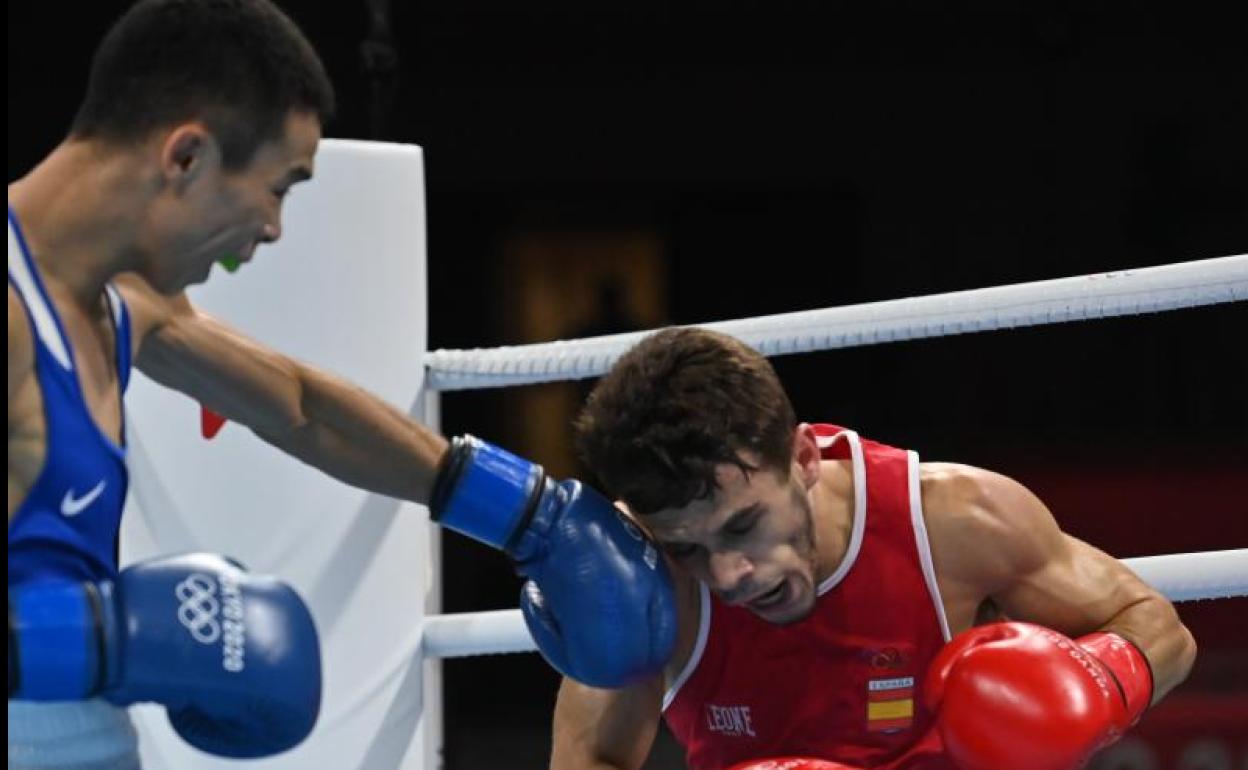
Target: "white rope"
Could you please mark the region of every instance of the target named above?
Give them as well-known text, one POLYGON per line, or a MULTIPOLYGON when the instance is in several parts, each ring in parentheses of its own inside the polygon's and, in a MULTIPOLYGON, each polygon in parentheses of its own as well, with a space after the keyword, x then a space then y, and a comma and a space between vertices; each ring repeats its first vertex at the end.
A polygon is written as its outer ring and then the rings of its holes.
POLYGON ((1176 602, 1248 596, 1248 549, 1231 550, 1134 558, 1121 560, 1144 580, 1172 601, 1176 602))
MULTIPOLYGON (((1248 254, 1154 267, 705 324, 705 326, 734 336, 770 356, 1008 328, 1172 310, 1248 299, 1248 254)), ((616 360, 650 331, 489 349, 432 351, 426 355, 427 385, 434 391, 506 386, 592 377, 605 373, 616 360)), ((1127 559, 1123 562, 1172 601, 1248 596, 1248 549, 1127 559)), ((425 656, 433 658, 531 651, 536 649, 518 610, 431 616, 424 620, 421 645, 425 656)))
MULTIPOLYGON (((1145 581, 1173 601, 1183 601, 1248 596, 1248 549, 1167 555, 1121 560, 1145 581)), ((429 657, 461 657, 475 655, 528 652, 537 650, 518 609, 477 613, 465 613, 427 617, 424 623, 424 654, 429 657)))
POLYGON ((483 612, 446 614, 426 617, 424 621, 424 654, 429 657, 452 657, 534 651, 536 646, 523 620, 520 609, 483 612))
MULTIPOLYGON (((1138 269, 1036 282, 703 324, 708 327, 737 337, 766 355, 771 356, 991 330, 1173 310, 1248 299, 1248 254, 1138 269)), ((605 373, 619 356, 651 332, 640 332, 490 349, 440 350, 427 353, 428 385, 438 391, 496 387, 594 377, 605 373)))

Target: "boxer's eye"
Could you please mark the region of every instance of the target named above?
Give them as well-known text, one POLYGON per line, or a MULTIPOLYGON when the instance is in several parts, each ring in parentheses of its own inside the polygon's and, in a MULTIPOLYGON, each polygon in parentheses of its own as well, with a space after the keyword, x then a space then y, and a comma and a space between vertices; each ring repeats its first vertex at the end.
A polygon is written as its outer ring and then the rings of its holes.
POLYGON ((756 510, 751 514, 734 519, 724 530, 727 535, 737 537, 746 535, 753 530, 762 513, 756 510))

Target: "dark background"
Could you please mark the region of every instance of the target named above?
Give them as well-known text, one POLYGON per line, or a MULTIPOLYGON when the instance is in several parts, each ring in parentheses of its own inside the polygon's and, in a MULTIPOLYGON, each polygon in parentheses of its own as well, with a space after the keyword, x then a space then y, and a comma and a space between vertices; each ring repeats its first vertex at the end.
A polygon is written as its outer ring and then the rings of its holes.
MULTIPOLYGON (((514 320, 527 304, 511 290, 519 243, 557 244, 569 236, 604 245, 642 238, 659 287, 646 320, 613 305, 610 284, 559 337, 663 323, 691 323, 1168 263, 1248 251, 1248 62, 1242 26, 1194 5, 822 3, 512 2, 396 2, 386 38, 375 34, 364 2, 282 3, 321 51, 338 90, 341 111, 326 135, 413 142, 427 152, 431 347, 473 347, 538 341, 514 320)), ((1239 305, 814 354, 775 360, 802 419, 837 422, 933 458, 983 465, 1021 478, 1050 504, 1063 527, 1119 557, 1248 546, 1248 312, 1239 305)), ((60 141, 82 93, 91 50, 124 3, 8 3, 8 177, 15 180, 60 141)), ((535 655, 446 663, 446 768, 544 766, 556 679, 535 655)), ((564 447, 533 442, 515 414, 549 416, 566 445, 566 409, 541 411, 543 387, 449 394, 443 399, 445 432, 471 431, 533 455, 561 473, 577 472, 564 447)), ((1182 606, 1202 645, 1202 661, 1183 693, 1248 695, 1244 599, 1182 606)), ((447 612, 514 607, 518 582, 501 560, 463 539, 447 537, 444 575, 447 612)), ((679 768, 679 754, 664 741, 651 765, 679 768)))

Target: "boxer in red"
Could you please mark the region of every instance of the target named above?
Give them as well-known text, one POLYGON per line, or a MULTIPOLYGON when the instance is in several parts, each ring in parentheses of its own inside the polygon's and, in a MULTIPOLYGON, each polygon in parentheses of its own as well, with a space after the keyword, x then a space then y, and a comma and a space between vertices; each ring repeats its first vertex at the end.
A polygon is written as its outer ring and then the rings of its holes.
POLYGON ((883 767, 893 770, 1073 770, 1129 728, 1146 708, 1184 679, 1195 658, 1195 643, 1168 602, 1112 557, 1060 531, 1048 509, 1026 488, 1005 476, 960 464, 920 463, 916 454, 868 440, 838 426, 798 423, 783 388, 766 359, 732 338, 698 329, 670 329, 651 336, 623 357, 595 389, 577 423, 577 445, 594 474, 663 548, 675 574, 679 616, 677 648, 663 675, 620 690, 595 689, 564 680, 555 713, 552 768, 638 768, 645 761, 661 716, 684 747, 691 770, 848 770, 883 767))

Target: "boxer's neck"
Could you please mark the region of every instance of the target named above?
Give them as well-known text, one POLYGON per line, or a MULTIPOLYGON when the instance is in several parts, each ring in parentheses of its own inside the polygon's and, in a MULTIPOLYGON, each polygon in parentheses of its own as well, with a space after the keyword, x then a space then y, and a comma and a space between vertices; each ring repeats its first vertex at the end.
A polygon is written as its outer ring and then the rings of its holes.
POLYGON ((820 463, 819 479, 810 492, 814 522, 816 555, 815 582, 817 586, 834 574, 846 557, 854 524, 854 491, 852 462, 848 460, 825 460, 820 463))
POLYGON ((97 312, 105 284, 117 275, 138 266, 137 250, 150 180, 145 178, 136 153, 104 148, 97 142, 66 140, 27 175, 8 186, 9 204, 15 214, 32 255, 45 282, 67 293, 84 312, 97 312))

